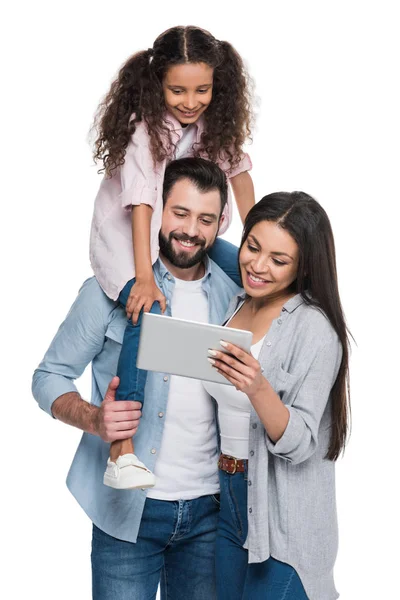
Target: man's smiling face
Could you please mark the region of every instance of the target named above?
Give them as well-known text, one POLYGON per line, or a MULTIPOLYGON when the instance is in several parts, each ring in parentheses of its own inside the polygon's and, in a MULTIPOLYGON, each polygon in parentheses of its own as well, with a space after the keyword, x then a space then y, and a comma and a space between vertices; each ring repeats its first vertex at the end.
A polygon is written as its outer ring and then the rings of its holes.
POLYGON ((161 230, 159 235, 161 259, 181 269, 187 269, 200 263, 215 240, 220 225, 221 203, 220 192, 216 189, 206 192, 201 192, 190 179, 181 179, 173 185, 167 198, 164 206, 161 230))

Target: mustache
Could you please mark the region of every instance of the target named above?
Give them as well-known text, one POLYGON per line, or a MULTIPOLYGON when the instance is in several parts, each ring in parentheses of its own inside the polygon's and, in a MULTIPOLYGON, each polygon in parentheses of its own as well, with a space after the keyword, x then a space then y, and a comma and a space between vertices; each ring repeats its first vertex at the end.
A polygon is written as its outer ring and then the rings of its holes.
POLYGON ((185 234, 173 233, 170 234, 170 239, 174 238, 175 239, 179 241, 190 242, 194 244, 199 245, 202 247, 205 245, 205 240, 197 236, 193 237, 191 237, 185 234))

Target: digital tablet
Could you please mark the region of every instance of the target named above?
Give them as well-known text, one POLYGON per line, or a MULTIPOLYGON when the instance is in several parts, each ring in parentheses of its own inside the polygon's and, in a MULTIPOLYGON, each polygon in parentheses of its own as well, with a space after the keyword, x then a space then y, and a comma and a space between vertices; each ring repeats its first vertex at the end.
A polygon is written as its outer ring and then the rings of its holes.
POLYGON ((137 361, 137 367, 143 369, 231 385, 228 381, 213 368, 207 359, 209 349, 224 350, 220 343, 221 339, 232 343, 250 352, 253 334, 249 331, 236 329, 148 313, 143 313, 137 361))

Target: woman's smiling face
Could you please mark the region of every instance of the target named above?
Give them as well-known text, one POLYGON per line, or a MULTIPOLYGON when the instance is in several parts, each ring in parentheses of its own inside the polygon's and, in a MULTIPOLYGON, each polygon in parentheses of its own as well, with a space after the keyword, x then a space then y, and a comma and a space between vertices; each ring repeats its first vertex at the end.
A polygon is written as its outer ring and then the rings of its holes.
POLYGON ((273 221, 261 221, 252 228, 240 251, 239 258, 240 269, 244 288, 247 294, 255 299, 274 298, 283 295, 288 292, 291 285, 296 280, 299 260, 299 252, 297 244, 290 234, 273 221))

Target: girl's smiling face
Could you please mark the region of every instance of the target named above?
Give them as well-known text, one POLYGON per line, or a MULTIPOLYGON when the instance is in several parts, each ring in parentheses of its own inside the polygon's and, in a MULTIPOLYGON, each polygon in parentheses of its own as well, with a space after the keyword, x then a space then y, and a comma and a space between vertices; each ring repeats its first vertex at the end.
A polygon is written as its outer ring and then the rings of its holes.
POLYGON ((299 257, 299 252, 297 244, 290 234, 276 223, 269 221, 260 221, 251 230, 241 249, 239 257, 240 269, 244 288, 248 295, 256 299, 271 299, 286 294, 297 276, 299 257))
POLYGON ((201 62, 199 63, 188 63, 172 66, 167 71, 163 81, 163 89, 165 104, 168 111, 183 125, 188 125, 197 121, 200 116, 208 107, 212 99, 213 73, 213 68, 205 63, 201 62))

